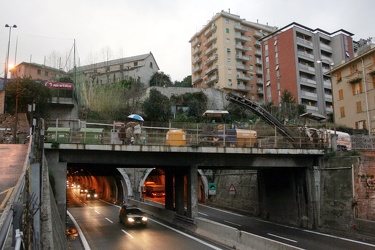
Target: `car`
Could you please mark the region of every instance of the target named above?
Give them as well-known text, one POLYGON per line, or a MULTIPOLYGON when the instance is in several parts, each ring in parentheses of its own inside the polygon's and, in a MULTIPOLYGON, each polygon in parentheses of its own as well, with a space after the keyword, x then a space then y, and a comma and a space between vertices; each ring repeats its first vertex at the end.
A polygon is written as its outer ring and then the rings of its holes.
POLYGON ((88 193, 88 189, 85 188, 81 188, 80 191, 81 194, 88 193))
POLYGON ((98 198, 98 194, 94 191, 96 190, 88 190, 86 194, 86 199, 96 199, 98 198))
POLYGON ((146 227, 147 226, 147 222, 148 220, 143 211, 136 206, 132 205, 124 205, 126 204, 122 205, 119 211, 119 222, 124 224, 126 226, 142 226, 146 227))

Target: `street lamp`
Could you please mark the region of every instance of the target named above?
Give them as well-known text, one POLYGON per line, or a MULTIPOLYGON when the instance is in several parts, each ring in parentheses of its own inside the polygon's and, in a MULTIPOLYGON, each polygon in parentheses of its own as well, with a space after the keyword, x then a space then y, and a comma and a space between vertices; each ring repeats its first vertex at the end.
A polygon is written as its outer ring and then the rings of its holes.
POLYGON ((7 24, 4 25, 6 26, 4 27, 9 28, 9 33, 8 44, 6 60, 5 64, 4 81, 4 85, 6 85, 7 81, 7 77, 9 62, 9 56, 10 46, 11 30, 13 28, 17 28, 17 26, 15 25, 11 26, 7 24))
POLYGON ((333 87, 332 76, 332 72, 334 64, 334 63, 328 60, 322 59, 320 60, 318 60, 317 63, 322 64, 323 62, 324 61, 329 64, 330 69, 329 71, 329 75, 331 87, 332 103, 332 118, 334 129, 334 138, 332 141, 332 146, 335 151, 337 150, 337 137, 335 117, 334 104, 334 97, 333 92, 334 94, 333 87))

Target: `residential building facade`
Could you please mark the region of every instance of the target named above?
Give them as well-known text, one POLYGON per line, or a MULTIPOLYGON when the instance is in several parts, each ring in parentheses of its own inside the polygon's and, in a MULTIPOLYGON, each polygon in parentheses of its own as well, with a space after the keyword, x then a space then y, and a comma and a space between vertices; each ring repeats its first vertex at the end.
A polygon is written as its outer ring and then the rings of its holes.
POLYGON ((330 33, 320 29, 312 29, 296 23, 292 23, 265 37, 261 38, 261 42, 263 51, 263 73, 265 77, 265 83, 264 87, 266 103, 272 103, 277 106, 281 105, 282 99, 282 94, 286 89, 290 92, 299 104, 305 105, 308 113, 314 113, 325 116, 333 113, 333 103, 330 76, 323 73, 344 62, 350 60, 354 55, 352 34, 344 30, 340 30, 330 33))
POLYGON ((254 101, 263 102, 263 69, 261 45, 259 39, 264 36, 275 31, 277 27, 271 27, 267 25, 247 21, 239 16, 224 11, 220 11, 207 24, 190 39, 191 47, 192 75, 192 86, 198 88, 215 88, 225 92, 230 91, 234 91, 246 96, 254 101))
POLYGON ((56 81, 61 77, 67 76, 65 71, 57 69, 43 65, 35 63, 32 63, 22 62, 10 70, 11 74, 11 79, 21 78, 26 77, 30 78, 34 80, 49 81, 56 81))
POLYGON ((68 73, 74 75, 75 72, 79 80, 78 82, 84 82, 88 84, 107 84, 117 82, 124 80, 128 80, 133 79, 140 82, 144 83, 147 88, 149 86, 149 82, 151 78, 155 73, 159 71, 159 68, 154 57, 151 52, 148 54, 146 54, 130 57, 112 60, 107 61, 84 66, 78 67, 74 70, 72 70, 68 73))
POLYGON ((334 103, 335 111, 335 120, 337 124, 344 125, 358 130, 365 129, 371 134, 375 134, 375 44, 370 44, 359 50, 357 56, 337 67, 332 70, 333 89, 335 99, 334 103))

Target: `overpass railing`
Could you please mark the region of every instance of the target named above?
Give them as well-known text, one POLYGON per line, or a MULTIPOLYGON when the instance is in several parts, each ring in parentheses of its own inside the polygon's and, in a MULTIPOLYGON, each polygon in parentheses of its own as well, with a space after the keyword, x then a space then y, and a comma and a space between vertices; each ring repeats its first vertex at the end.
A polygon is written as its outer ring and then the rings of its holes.
MULTIPOLYGON (((135 126, 135 122, 124 123, 115 121, 111 123, 91 122, 76 120, 65 120, 57 119, 46 121, 45 142, 58 143, 110 144, 130 144, 153 145, 185 146, 200 147, 247 147, 270 148, 296 148, 286 138, 279 134, 276 128, 266 124, 259 124, 255 125, 247 124, 230 124, 208 123, 178 123, 174 122, 166 123, 143 122, 141 128, 141 134, 139 138, 134 134, 129 138, 126 137, 126 128, 135 126)), ((290 126, 288 127, 295 135, 295 140, 301 148, 310 148, 321 149, 330 148, 330 137, 328 132, 324 129, 316 129, 314 133, 297 126, 290 126)))

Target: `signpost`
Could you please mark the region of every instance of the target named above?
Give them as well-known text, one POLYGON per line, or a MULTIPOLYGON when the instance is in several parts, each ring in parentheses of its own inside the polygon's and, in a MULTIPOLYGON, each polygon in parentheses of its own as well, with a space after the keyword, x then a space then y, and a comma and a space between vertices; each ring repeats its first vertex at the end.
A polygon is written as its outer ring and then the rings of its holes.
POLYGON ((211 195, 216 195, 216 183, 208 183, 208 194, 211 195))
POLYGON ((231 184, 228 190, 228 194, 233 195, 237 194, 236 193, 236 189, 234 185, 232 184, 231 184))

